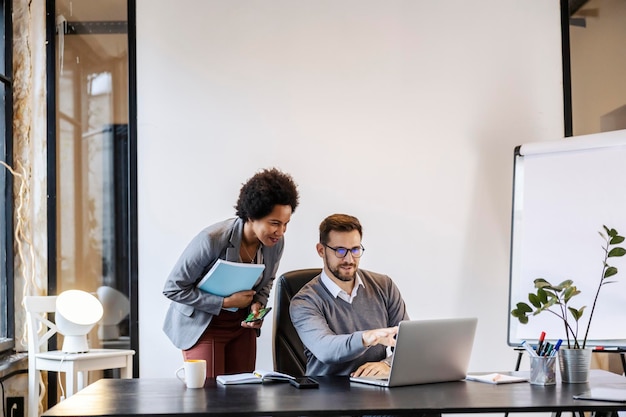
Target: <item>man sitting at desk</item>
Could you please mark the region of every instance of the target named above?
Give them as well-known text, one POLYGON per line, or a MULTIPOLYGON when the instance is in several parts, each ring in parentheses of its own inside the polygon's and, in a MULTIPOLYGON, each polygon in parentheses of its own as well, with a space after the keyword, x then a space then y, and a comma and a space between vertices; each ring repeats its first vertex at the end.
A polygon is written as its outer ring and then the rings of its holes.
POLYGON ((364 249, 361 243, 362 229, 359 219, 345 214, 333 214, 322 221, 319 228, 320 239, 315 248, 325 264, 321 274, 310 281, 291 300, 290 317, 304 345, 307 359, 306 374, 311 376, 336 375, 372 376, 389 374, 390 366, 386 346, 394 346, 399 322, 408 319, 405 304, 397 287, 388 276, 357 268, 364 249))

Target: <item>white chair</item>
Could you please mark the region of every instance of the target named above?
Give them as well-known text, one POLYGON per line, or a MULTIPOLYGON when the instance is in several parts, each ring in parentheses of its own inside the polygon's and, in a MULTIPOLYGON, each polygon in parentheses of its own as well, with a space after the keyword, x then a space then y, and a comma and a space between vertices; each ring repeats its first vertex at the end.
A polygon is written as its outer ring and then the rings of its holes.
POLYGON ((41 398, 45 388, 42 383, 42 394, 40 394, 40 371, 44 370, 65 373, 65 398, 69 397, 88 384, 88 372, 97 370, 120 369, 120 378, 132 378, 134 350, 118 349, 91 349, 85 353, 66 353, 58 350, 52 351, 47 351, 47 342, 57 331, 56 325, 47 318, 47 313, 54 313, 56 309, 56 296, 25 296, 24 301, 28 330, 28 417, 38 417, 41 398))

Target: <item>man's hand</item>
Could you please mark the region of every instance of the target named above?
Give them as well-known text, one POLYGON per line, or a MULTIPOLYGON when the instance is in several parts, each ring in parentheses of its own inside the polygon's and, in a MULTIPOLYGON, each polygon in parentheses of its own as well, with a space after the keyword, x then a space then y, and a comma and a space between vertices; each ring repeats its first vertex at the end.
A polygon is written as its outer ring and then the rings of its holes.
POLYGON ((380 344, 387 346, 395 346, 396 341, 395 336, 398 331, 398 325, 393 327, 376 329, 372 330, 366 331, 362 334, 362 338, 363 344, 366 347, 374 346, 380 344))
POLYGON ((382 362, 369 362, 362 365, 354 372, 350 376, 388 376, 390 372, 390 367, 387 363, 380 361, 382 362))

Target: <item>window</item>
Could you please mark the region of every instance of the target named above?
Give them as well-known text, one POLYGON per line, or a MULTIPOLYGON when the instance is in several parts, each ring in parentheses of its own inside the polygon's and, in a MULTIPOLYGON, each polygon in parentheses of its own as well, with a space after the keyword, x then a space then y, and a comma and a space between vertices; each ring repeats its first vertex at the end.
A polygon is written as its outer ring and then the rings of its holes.
POLYGON ((626 16, 626 2, 597 0, 577 1, 570 0, 569 48, 570 70, 571 90, 571 115, 573 135, 582 135, 626 129, 626 89, 623 81, 626 70, 626 63, 624 59, 623 44, 626 33, 624 29, 624 20, 626 16))
MULTIPOLYGON (((14 344, 13 338, 14 334, 13 309, 14 303, 13 284, 13 179, 11 175, 4 167, 0 167, 0 297, 0 353, 13 348, 14 344)), ((0 159, 10 165, 12 161, 12 87, 11 83, 12 67, 12 46, 11 1, 0 0, 0 31, 3 35, 0 41, 0 159)))

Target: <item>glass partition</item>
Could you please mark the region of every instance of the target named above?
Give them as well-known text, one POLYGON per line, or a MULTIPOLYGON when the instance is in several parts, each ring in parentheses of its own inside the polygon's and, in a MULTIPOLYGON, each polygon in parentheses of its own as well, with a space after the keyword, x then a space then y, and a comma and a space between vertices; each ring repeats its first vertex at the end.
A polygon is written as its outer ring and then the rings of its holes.
POLYGON ((56 293, 71 289, 80 289, 99 295, 105 306, 105 321, 110 331, 96 330, 90 336, 90 347, 130 348, 130 337, 128 327, 128 315, 121 317, 113 311, 106 311, 111 295, 120 296, 126 312, 129 308, 128 223, 128 190, 129 184, 128 143, 129 65, 126 0, 56 0, 55 9, 56 136, 56 293))

